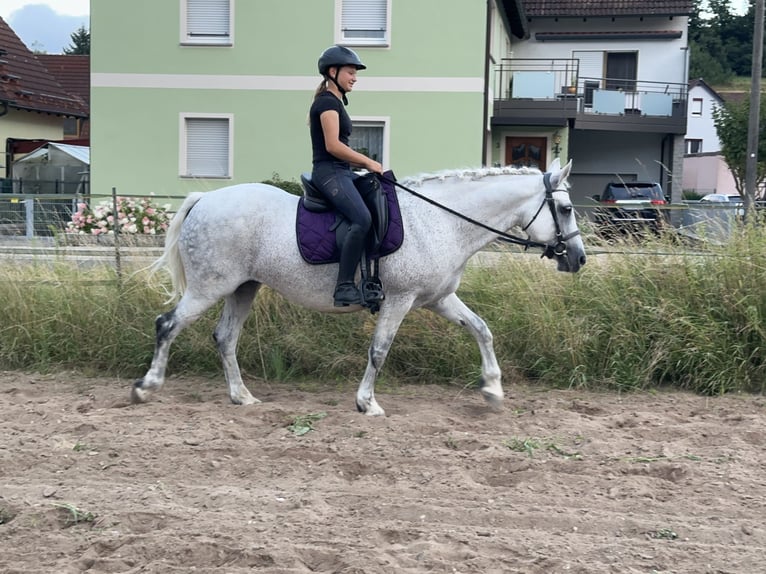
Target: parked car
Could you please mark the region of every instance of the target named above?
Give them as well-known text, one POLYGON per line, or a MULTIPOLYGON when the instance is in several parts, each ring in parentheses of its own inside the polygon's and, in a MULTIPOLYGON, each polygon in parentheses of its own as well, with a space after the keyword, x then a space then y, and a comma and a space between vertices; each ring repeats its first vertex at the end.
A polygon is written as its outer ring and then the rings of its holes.
POLYGON ((743 203, 743 198, 739 195, 734 195, 714 193, 710 193, 700 198, 700 202, 728 203, 743 203))
POLYGON ((612 236, 618 233, 627 234, 642 234, 647 231, 656 232, 663 226, 666 220, 663 209, 667 202, 660 184, 655 182, 612 182, 607 184, 602 194, 591 196, 600 205, 594 212, 594 219, 598 233, 605 237, 612 236))
POLYGON ((727 194, 711 193, 700 198, 699 203, 708 203, 723 207, 728 210, 728 208, 735 208, 736 217, 744 217, 744 200, 740 195, 734 194, 727 194))

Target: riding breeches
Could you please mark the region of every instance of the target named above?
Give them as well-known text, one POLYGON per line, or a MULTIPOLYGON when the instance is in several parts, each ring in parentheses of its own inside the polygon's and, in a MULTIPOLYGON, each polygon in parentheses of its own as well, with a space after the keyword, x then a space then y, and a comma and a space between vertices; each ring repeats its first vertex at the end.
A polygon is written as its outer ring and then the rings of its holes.
POLYGON ((351 225, 340 247, 340 260, 338 278, 338 283, 353 282, 357 265, 360 260, 366 238, 372 224, 370 212, 353 182, 357 177, 345 162, 319 162, 314 164, 312 175, 312 180, 325 197, 351 225))

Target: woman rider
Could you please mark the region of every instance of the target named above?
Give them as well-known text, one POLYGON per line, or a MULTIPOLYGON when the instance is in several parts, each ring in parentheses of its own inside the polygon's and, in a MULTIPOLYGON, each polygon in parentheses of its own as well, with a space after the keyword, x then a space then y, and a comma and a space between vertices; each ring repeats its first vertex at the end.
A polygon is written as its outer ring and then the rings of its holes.
POLYGON ((354 51, 342 46, 335 45, 325 50, 319 58, 318 69, 323 78, 317 89, 309 113, 309 118, 313 155, 312 181, 332 204, 351 224, 340 248, 339 270, 334 296, 334 305, 339 307, 362 303, 362 296, 355 282, 355 274, 364 246, 365 239, 371 226, 370 213, 354 184, 355 175, 350 166, 361 167, 375 173, 382 173, 382 167, 380 163, 350 148, 348 144, 352 128, 352 122, 344 107, 347 103, 346 93, 351 91, 356 81, 357 71, 366 68, 354 51))

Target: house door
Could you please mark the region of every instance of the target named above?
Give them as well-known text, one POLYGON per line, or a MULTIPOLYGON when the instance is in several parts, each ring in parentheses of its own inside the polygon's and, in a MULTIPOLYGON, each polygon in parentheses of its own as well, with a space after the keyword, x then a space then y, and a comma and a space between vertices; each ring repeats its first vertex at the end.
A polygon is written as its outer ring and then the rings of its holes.
POLYGON ((547 167, 546 156, 546 137, 506 137, 505 160, 505 164, 515 167, 533 167, 538 168, 544 171, 547 167))

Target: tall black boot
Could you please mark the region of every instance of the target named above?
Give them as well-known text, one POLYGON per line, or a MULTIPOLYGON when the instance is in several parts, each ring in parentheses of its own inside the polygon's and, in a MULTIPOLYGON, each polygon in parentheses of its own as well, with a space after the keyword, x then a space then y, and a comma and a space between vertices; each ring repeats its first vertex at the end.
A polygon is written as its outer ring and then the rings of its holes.
POLYGON ((365 237, 361 229, 357 226, 352 225, 348 231, 341 247, 339 270, 334 296, 334 306, 339 307, 360 304, 363 302, 361 294, 354 281, 356 272, 364 245, 363 244, 365 237))

